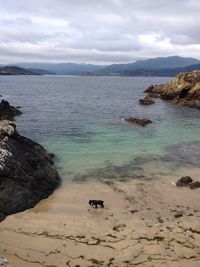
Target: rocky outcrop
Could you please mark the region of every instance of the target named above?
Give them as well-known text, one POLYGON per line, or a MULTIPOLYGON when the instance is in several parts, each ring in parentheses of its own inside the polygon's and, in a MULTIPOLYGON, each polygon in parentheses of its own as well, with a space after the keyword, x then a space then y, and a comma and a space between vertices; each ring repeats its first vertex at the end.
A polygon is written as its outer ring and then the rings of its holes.
POLYGON ((9 120, 14 119, 12 118, 18 115, 22 114, 22 113, 19 109, 12 106, 6 101, 4 100, 3 99, 0 103, 0 120, 8 119, 9 120))
POLYGON ((42 199, 48 197, 59 184, 60 178, 56 170, 53 166, 52 156, 39 144, 27 138, 20 135, 16 130, 15 124, 7 120, 0 121, 0 222, 7 215, 22 211, 33 206, 42 199))
POLYGON ((148 119, 145 118, 141 119, 131 117, 129 118, 124 118, 123 120, 129 123, 138 125, 143 127, 151 123, 152 123, 152 121, 148 119))
POLYGON ((162 99, 170 101, 174 104, 179 104, 184 106, 188 106, 188 107, 200 109, 200 71, 192 71, 194 72, 182 73, 178 74, 174 80, 164 85, 159 85, 151 86, 145 91, 148 95, 150 97, 158 97, 162 99))

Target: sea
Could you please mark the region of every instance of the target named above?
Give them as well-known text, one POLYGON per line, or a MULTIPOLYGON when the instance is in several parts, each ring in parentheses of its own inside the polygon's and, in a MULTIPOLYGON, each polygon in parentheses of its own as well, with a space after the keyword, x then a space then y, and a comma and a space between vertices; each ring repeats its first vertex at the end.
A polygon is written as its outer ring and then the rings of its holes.
POLYGON ((138 100, 145 96, 144 90, 152 84, 162 84, 174 79, 170 77, 97 77, 75 76, 52 76, 0 76, 0 90, 1 98, 9 101, 12 106, 21 106, 22 115, 15 118, 15 122, 19 133, 40 143, 47 149, 55 154, 55 163, 63 181, 70 181, 103 180, 118 179, 124 181, 128 179, 155 179, 167 175, 172 175, 183 167, 194 168, 199 166, 200 158, 200 114, 199 110, 171 104, 156 98, 156 104, 148 106, 139 105, 138 100), (154 122, 145 127, 130 124, 124 121, 125 117, 149 118, 154 122))

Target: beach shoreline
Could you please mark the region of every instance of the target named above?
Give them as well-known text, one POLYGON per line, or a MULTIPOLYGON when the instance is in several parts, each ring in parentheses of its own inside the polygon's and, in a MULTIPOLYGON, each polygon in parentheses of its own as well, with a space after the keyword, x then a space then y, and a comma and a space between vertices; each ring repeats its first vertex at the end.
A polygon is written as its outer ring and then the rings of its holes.
MULTIPOLYGON (((200 210, 199 206, 200 198, 199 189, 179 188, 175 186, 178 177, 165 176, 159 179, 146 180, 112 181, 99 182, 95 181, 65 183, 47 199, 43 200, 32 209, 9 216, 0 224, 0 238, 1 242, 0 251, 1 256, 7 258, 11 265, 16 267, 63 266, 135 266, 200 266, 200 237, 199 226, 200 210), (105 208, 94 209, 88 205, 88 199, 101 199, 105 201, 105 208)), ((198 177, 199 169, 194 167, 192 172, 188 169, 186 175, 190 173, 193 177, 198 177)))

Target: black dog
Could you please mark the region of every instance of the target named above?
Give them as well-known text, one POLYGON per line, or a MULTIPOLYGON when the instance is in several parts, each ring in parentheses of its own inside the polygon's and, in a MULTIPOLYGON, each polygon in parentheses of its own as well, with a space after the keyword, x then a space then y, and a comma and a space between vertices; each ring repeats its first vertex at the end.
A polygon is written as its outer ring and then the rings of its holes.
POLYGON ((95 206, 96 209, 98 206, 98 205, 102 208, 104 208, 104 201, 100 200, 89 200, 89 202, 88 202, 90 206, 95 206))

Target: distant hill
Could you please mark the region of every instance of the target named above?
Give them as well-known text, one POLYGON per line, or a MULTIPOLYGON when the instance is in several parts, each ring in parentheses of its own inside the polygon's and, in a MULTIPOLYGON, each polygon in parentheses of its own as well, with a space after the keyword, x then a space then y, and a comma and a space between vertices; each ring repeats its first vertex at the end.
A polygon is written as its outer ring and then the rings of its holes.
POLYGON ((106 66, 104 65, 82 64, 70 63, 18 63, 16 65, 24 70, 25 73, 19 73, 22 74, 29 74, 28 71, 32 74, 46 74, 51 75, 55 74, 60 75, 77 75, 100 76, 109 76, 113 75, 118 76, 174 76, 179 73, 186 71, 199 70, 200 62, 199 60, 192 58, 185 58, 177 56, 172 56, 168 57, 161 57, 144 60, 139 60, 133 63, 123 64, 114 64, 106 66))
POLYGON ((42 75, 55 75, 56 73, 46 70, 42 69, 32 68, 28 68, 28 70, 37 74, 42 75))
POLYGON ((159 74, 161 69, 163 74, 164 73, 163 69, 168 69, 183 68, 187 66, 200 64, 200 61, 196 59, 190 58, 185 58, 177 56, 172 56, 170 57, 163 57, 155 58, 144 60, 140 60, 133 63, 125 64, 113 64, 95 72, 98 75, 124 75, 129 73, 134 75, 138 73, 142 74, 143 72, 150 75, 153 71, 153 76, 157 69, 159 74))
POLYGON ((171 56, 169 57, 161 57, 144 60, 140 60, 135 62, 136 63, 131 64, 131 68, 137 69, 141 68, 150 69, 156 69, 163 68, 161 69, 173 68, 184 67, 189 65, 200 64, 200 61, 196 59, 192 58, 185 58, 177 56, 171 56))
POLYGON ((60 63, 56 64, 50 63, 17 63, 17 66, 25 68, 36 69, 42 69, 51 72, 55 74, 62 75, 81 75, 81 74, 89 72, 89 73, 94 72, 100 70, 104 67, 106 66, 102 65, 85 64, 67 63, 60 63))
POLYGON ((166 77, 171 77, 175 76, 180 73, 183 72, 190 72, 196 70, 200 70, 200 64, 195 64, 197 65, 192 65, 180 68, 159 69, 136 69, 131 71, 127 71, 121 74, 121 76, 149 76, 166 77))
POLYGON ((24 68, 19 67, 15 66, 6 66, 4 67, 0 67, 0 75, 38 75, 40 74, 31 71, 24 68))

